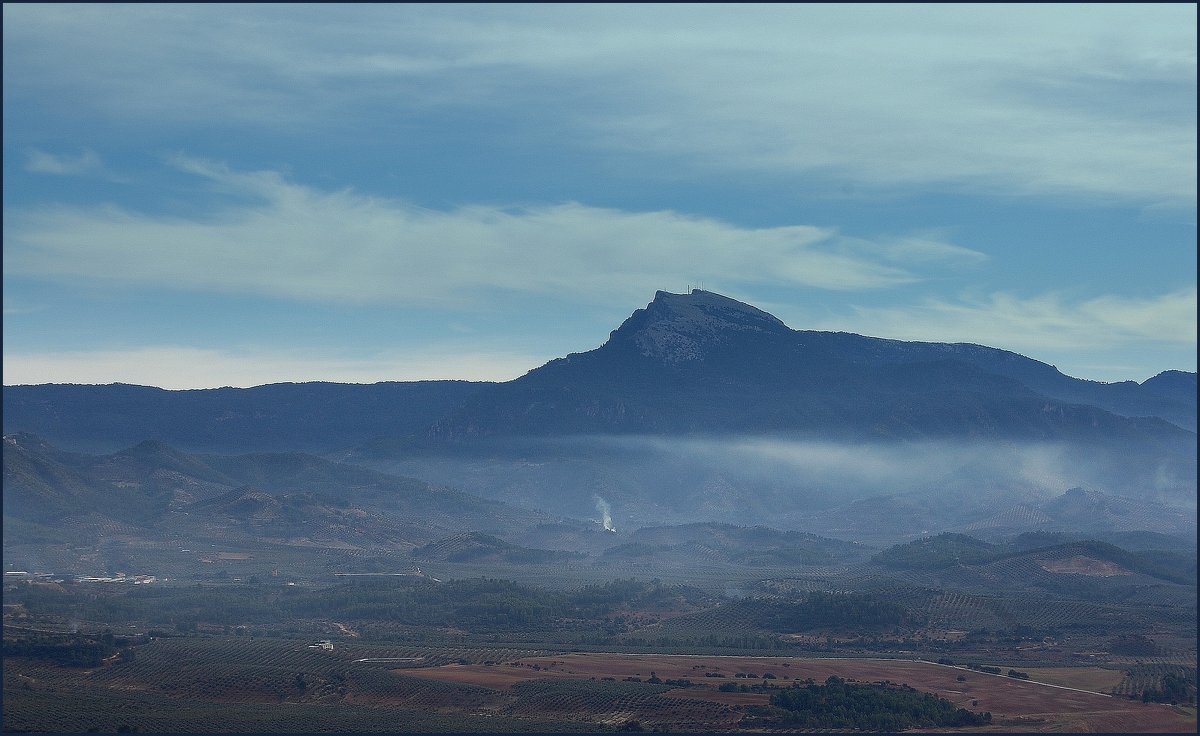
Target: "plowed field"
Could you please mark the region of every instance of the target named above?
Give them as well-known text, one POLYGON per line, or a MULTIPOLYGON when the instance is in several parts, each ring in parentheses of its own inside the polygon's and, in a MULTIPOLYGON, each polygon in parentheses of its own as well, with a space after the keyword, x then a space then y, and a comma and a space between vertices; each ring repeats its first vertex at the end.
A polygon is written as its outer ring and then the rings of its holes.
MULTIPOLYGON (((493 665, 458 665, 404 670, 404 675, 504 689, 520 681, 553 678, 591 679, 639 677, 646 681, 652 673, 660 679, 689 679, 695 686, 670 691, 665 695, 733 706, 767 703, 767 693, 724 693, 716 690, 721 683, 790 685, 792 681, 811 678, 820 683, 831 675, 862 682, 890 681, 935 694, 971 711, 990 711, 993 715, 992 726, 965 730, 988 731, 1158 732, 1195 732, 1196 718, 1170 706, 1142 703, 1103 694, 923 662, 873 659, 809 659, 778 657, 744 657, 577 653, 546 657, 531 657, 493 665), (708 673, 722 674, 724 678, 704 676, 708 673), (774 674, 774 679, 763 680, 765 673, 774 674)), ((1047 680, 1072 681, 1069 671, 1038 670, 1047 680)))

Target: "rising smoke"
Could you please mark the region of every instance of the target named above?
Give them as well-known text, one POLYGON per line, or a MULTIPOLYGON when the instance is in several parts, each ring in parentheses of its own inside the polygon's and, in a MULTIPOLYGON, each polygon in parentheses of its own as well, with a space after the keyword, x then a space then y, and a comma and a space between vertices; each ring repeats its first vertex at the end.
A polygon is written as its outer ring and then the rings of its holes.
POLYGON ((611 508, 610 504, 598 495, 594 495, 593 499, 595 503, 597 511, 600 513, 602 526, 607 531, 615 532, 616 530, 612 523, 611 514, 611 508))

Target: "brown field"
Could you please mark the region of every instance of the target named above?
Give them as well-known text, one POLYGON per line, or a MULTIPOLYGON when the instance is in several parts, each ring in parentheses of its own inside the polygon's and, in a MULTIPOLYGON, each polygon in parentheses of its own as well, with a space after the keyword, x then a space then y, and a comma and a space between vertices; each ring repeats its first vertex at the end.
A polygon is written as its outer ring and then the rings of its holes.
POLYGON ((1123 575, 1132 575, 1133 573, 1111 562, 1099 560, 1083 556, 1076 556, 1068 559, 1050 560, 1039 561, 1039 565, 1044 569, 1050 572, 1059 573, 1078 574, 1090 576, 1109 577, 1123 575))
POLYGON ((1108 669, 1097 667, 1076 667, 1038 668, 1020 667, 1021 670, 1027 672, 1033 681, 1087 690, 1094 692, 1107 693, 1120 684, 1125 676, 1124 671, 1117 669, 1108 669))
POLYGON ((519 681, 555 677, 584 679, 601 678, 650 677, 652 672, 662 679, 686 678, 701 686, 670 691, 664 695, 733 705, 764 704, 769 696, 761 693, 720 693, 715 688, 725 682, 756 684, 767 671, 775 675, 774 684, 786 686, 793 680, 811 678, 819 682, 832 675, 862 682, 889 681, 936 694, 972 711, 991 711, 993 726, 967 730, 1105 732, 1195 732, 1196 713, 1164 705, 1146 704, 1093 692, 1065 689, 1073 686, 1110 686, 1116 672, 1097 668, 1048 668, 1028 671, 1032 678, 1047 682, 1026 681, 924 662, 869 659, 812 659, 777 657, 749 657, 577 653, 546 657, 534 657, 492 665, 457 665, 401 670, 405 675, 504 689, 519 681), (760 678, 734 678, 738 672, 757 674, 760 678), (726 678, 705 678, 705 672, 720 672, 726 678))

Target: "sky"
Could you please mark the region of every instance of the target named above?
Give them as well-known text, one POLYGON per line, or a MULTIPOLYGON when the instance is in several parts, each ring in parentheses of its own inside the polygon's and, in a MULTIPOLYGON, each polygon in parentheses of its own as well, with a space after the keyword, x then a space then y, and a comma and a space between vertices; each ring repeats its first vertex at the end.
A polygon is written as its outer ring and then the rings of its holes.
POLYGON ((181 389, 317 380, 360 383, 432 379, 510 380, 560 355, 593 349, 658 290, 680 293, 697 286, 754 304, 796 329, 836 330, 895 339, 978 343, 1022 353, 1082 379, 1140 382, 1166 369, 1196 371, 1196 5, 120 5, 5 4, 3 10, 3 383, 122 383, 181 389))

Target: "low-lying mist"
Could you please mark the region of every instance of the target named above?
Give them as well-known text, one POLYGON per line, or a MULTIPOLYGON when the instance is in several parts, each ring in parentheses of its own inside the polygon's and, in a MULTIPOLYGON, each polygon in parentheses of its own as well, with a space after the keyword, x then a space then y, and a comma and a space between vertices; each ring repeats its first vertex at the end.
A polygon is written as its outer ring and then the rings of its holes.
POLYGON ((952 444, 938 441, 913 444, 840 444, 828 442, 791 441, 768 438, 739 438, 725 441, 690 439, 637 438, 605 441, 649 445, 662 455, 683 457, 689 462, 699 462, 721 470, 769 482, 791 482, 828 491, 831 500, 923 490, 938 484, 952 483, 966 471, 986 483, 989 478, 1009 490, 1026 487, 1032 495, 1081 483, 1063 459, 1064 447, 1051 445, 1004 447, 993 444, 952 444))
POLYGON ((1168 454, 1156 457, 1128 456, 1120 447, 1063 443, 941 441, 845 443, 772 437, 679 438, 655 436, 575 437, 490 442, 474 452, 410 457, 373 465, 493 498, 594 522, 606 528, 632 531, 642 526, 709 521, 803 530, 833 536, 839 533, 891 538, 963 528, 1008 506, 1045 504, 1074 488, 1132 499, 1141 504, 1163 504, 1195 511, 1195 459, 1168 454))

